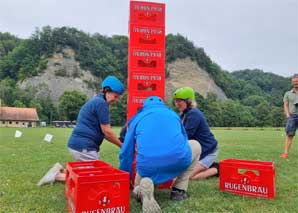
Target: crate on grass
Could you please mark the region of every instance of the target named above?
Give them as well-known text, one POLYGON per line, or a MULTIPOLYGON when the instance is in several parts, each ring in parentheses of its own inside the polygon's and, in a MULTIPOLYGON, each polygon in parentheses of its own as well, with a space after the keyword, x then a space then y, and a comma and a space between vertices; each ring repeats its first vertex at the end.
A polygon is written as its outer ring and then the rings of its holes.
POLYGON ((74 213, 81 212, 79 213, 96 212, 129 212, 129 174, 113 167, 102 161, 87 161, 85 162, 69 162, 67 165, 67 180, 65 183, 65 193, 68 211, 74 213))
POLYGON ((269 162, 248 160, 230 159, 220 161, 220 190, 236 194, 248 196, 264 198, 273 199, 275 198, 275 167, 273 162, 269 162))
POLYGON ((66 167, 66 176, 64 192, 66 197, 68 194, 69 183, 71 179, 70 173, 73 173, 73 170, 81 170, 79 171, 88 170, 86 171, 96 170, 100 168, 106 167, 110 167, 112 166, 103 161, 99 160, 95 161, 91 161, 79 162, 67 162, 66 167))

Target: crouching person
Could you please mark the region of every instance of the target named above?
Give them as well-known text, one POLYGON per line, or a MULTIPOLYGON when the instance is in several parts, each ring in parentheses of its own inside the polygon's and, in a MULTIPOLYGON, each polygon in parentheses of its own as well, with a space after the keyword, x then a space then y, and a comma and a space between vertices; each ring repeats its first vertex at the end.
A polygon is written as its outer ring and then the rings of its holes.
POLYGON ((186 132, 179 117, 175 112, 165 105, 161 98, 156 96, 152 96, 147 98, 144 102, 143 108, 128 122, 129 127, 126 134, 124 142, 120 151, 120 169, 132 173, 132 167, 135 151, 137 148, 136 163, 136 168, 137 172, 134 185, 134 193, 142 202, 143 212, 160 212, 160 208, 154 197, 154 185, 163 183, 174 178, 176 178, 171 191, 170 198, 177 201, 183 200, 188 198, 187 192, 189 177, 201 152, 201 145, 196 141, 192 140, 188 141, 186 132))

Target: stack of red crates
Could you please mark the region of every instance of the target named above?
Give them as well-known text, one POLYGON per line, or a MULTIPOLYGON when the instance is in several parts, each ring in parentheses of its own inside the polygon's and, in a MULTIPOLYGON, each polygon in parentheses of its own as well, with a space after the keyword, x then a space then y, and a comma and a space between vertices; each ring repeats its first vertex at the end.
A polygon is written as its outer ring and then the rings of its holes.
MULTIPOLYGON (((127 120, 129 120, 142 106, 145 99, 150 96, 158 96, 165 100, 165 4, 160 3, 136 1, 130 1, 129 35, 128 60, 128 89, 127 112, 127 120)), ((173 182, 172 180, 158 187, 160 188, 170 188, 173 182)), ((132 182, 134 182, 135 172, 133 169, 132 178, 132 182)), ((133 166, 134 170, 136 166, 135 160, 133 166)))
POLYGON ((142 106, 145 99, 150 96, 159 96, 164 99, 165 89, 165 4, 148 2, 134 1, 130 1, 129 37, 128 60, 128 90, 127 113, 127 120, 129 120, 142 106))
POLYGON ((64 191, 66 198, 68 212, 76 213, 79 212, 129 212, 129 174, 123 171, 114 168, 110 165, 102 161, 98 160, 96 161, 74 162, 68 162, 66 168, 66 174, 65 191, 64 191))

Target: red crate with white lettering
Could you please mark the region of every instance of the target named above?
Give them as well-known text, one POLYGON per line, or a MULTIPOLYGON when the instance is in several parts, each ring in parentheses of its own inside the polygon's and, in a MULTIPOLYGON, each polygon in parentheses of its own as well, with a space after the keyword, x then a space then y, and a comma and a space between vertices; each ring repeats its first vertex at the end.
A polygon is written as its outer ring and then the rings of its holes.
POLYGON ((67 177, 65 185, 65 193, 68 211, 74 213, 81 212, 129 212, 129 173, 117 169, 102 161, 98 160, 99 161, 71 162, 67 162, 67 177))
POLYGON ((154 25, 164 25, 165 23, 165 4, 159 3, 148 2, 136 1, 130 1, 130 22, 133 23, 145 24, 154 25))
POLYGON ((128 99, 127 106, 127 120, 129 120, 143 107, 143 103, 146 98, 150 96, 151 95, 145 94, 140 94, 129 92, 128 94, 127 101, 128 99))
POLYGON ((129 61, 128 65, 130 69, 134 69, 145 70, 149 72, 155 72, 159 70, 163 70, 161 71, 164 72, 165 60, 165 55, 163 50, 153 49, 140 49, 132 48, 129 52, 130 56, 129 57, 129 61))
POLYGON ((255 197, 271 199, 275 199, 275 169, 274 162, 270 162, 247 160, 232 159, 228 159, 220 161, 220 191, 230 192, 236 194, 255 197))
POLYGON ((143 104, 128 104, 127 107, 128 111, 127 109, 127 120, 130 120, 143 106, 143 104))
POLYGON ((165 47, 165 28, 160 26, 144 26, 140 25, 130 24, 129 27, 130 27, 129 32, 130 32, 129 37, 129 45, 130 47, 139 48, 153 48, 164 49, 165 47))
POLYGON ((133 71, 133 72, 129 74, 129 93, 138 93, 147 92, 149 96, 151 95, 155 95, 159 94, 159 95, 163 94, 164 89, 165 85, 165 76, 164 72, 158 72, 154 73, 133 71))
POLYGON ((138 110, 142 108, 143 107, 143 103, 146 98, 150 96, 158 96, 162 98, 164 101, 164 91, 160 90, 160 91, 143 92, 139 93, 135 92, 128 93, 127 111, 127 118, 128 120, 134 115, 138 112, 138 110))

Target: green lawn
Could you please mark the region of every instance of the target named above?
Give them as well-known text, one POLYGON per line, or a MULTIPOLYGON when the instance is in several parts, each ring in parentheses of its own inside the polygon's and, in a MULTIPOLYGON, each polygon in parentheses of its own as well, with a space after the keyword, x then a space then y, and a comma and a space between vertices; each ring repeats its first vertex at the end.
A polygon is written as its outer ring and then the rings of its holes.
MULTIPOLYGON (((207 180, 190 182, 189 189, 190 198, 181 202, 174 202, 169 200, 169 190, 163 190, 156 191, 155 196, 163 211, 171 213, 190 212, 297 212, 298 194, 298 147, 296 137, 287 161, 279 157, 284 145, 284 133, 282 129, 265 129, 261 130, 255 129, 215 129, 213 131, 219 142, 220 149, 219 160, 230 158, 234 158, 267 161, 274 161, 276 168, 276 196, 275 200, 260 199, 239 196, 219 191, 219 178, 211 178, 207 180)), ((36 184, 43 175, 55 162, 59 162, 64 165, 68 161, 73 161, 66 147, 67 140, 72 129, 38 128, 17 129, 23 131, 23 136, 15 140, 14 135, 16 128, 0 128, 0 212, 66 212, 64 192, 64 185, 60 183, 37 188, 36 184), (52 143, 44 142, 43 138, 46 133, 50 133, 54 135, 52 143)), ((118 167, 118 154, 119 148, 106 142, 102 145, 101 158, 115 167, 118 167)), ((140 204, 131 199, 130 206, 131 212, 140 212, 142 208, 140 204)), ((114 129, 119 133, 119 128, 114 129)))

